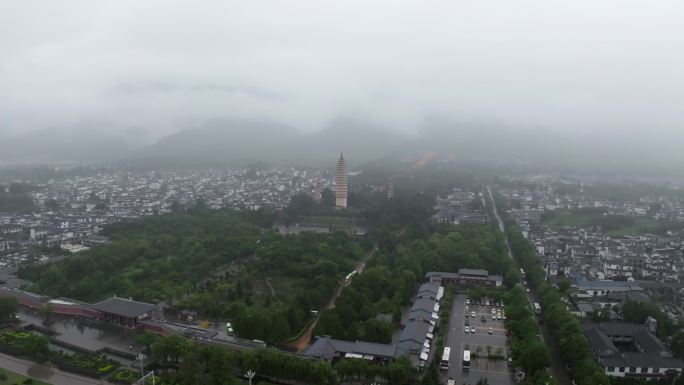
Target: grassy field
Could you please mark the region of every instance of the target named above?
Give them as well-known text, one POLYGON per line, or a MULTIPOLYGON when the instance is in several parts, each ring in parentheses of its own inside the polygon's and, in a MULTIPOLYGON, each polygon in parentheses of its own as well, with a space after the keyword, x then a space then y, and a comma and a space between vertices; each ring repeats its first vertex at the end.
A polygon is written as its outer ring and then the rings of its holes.
MULTIPOLYGON (((25 382, 29 377, 15 373, 5 369, 0 369, 0 385, 25 384, 25 382)), ((33 385, 50 385, 50 384, 40 380, 32 379, 32 382, 28 382, 33 385)))
POLYGON ((544 223, 553 228, 558 228, 571 226, 576 227, 588 227, 594 225, 601 225, 610 235, 624 235, 644 233, 663 233, 669 229, 681 228, 684 224, 658 221, 650 217, 643 217, 608 215, 602 213, 594 210, 558 210, 554 213, 544 218, 544 223))

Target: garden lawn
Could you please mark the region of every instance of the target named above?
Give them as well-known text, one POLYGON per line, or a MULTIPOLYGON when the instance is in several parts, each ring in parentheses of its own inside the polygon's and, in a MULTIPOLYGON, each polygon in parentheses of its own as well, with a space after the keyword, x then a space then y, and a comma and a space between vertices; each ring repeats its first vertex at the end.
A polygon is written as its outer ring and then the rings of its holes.
MULTIPOLYGON (((0 385, 23 384, 25 380, 29 379, 29 377, 4 369, 0 369, 0 373, 4 374, 7 377, 3 380, 0 374, 0 385)), ((49 383, 35 379, 32 379, 32 385, 50 385, 49 383)))
POLYGON ((551 218, 544 222, 551 228, 574 227, 588 227, 594 225, 600 225, 604 227, 610 235, 621 235, 645 233, 657 233, 673 225, 671 223, 659 221, 650 217, 620 216, 604 215, 600 212, 577 210, 557 210, 551 218))

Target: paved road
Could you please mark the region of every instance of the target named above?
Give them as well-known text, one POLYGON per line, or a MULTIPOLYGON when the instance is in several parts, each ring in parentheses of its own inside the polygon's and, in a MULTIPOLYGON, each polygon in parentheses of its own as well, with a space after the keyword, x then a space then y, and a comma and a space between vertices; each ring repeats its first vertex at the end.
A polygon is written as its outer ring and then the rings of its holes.
MULTIPOLYGON (((563 364, 563 362, 559 352, 559 349, 547 325, 544 324, 539 325, 540 331, 540 337, 542 341, 547 347, 551 356, 551 363, 550 374, 556 379, 560 385, 572 385, 570 375, 563 364)), ((487 186, 488 193, 493 206, 493 210, 499 224, 499 228, 505 235, 505 230, 503 222, 499 215, 497 207, 492 195, 491 188, 487 186)), ((526 294, 531 307, 534 302, 541 303, 535 290, 532 291, 526 294)), ((516 261, 514 257, 509 243, 507 237, 504 237, 505 242, 508 252, 509 257, 516 261)))
POLYGON ((471 351, 475 351, 478 345, 482 347, 482 354, 486 354, 486 346, 490 346, 495 350, 498 346, 505 350, 507 339, 502 321, 491 321, 491 307, 471 305, 469 311, 476 311, 477 318, 465 318, 464 311, 466 295, 457 293, 454 297, 447 338, 445 346, 451 347, 451 357, 449 371, 441 371, 442 383, 447 384, 447 378, 455 379, 457 384, 475 384, 482 378, 487 378, 489 385, 512 385, 512 376, 505 361, 492 361, 485 359, 473 359, 470 370, 464 371, 462 365, 463 349, 467 344, 471 351), (465 334, 464 329, 466 319, 471 326, 475 326, 478 331, 474 334, 465 334), (487 322, 482 323, 479 317, 484 314, 487 318, 487 322), (490 325, 494 331, 492 335, 488 334, 487 329, 490 325))
POLYGON ((89 385, 110 384, 110 383, 65 372, 55 368, 50 373, 50 368, 37 364, 31 361, 24 360, 0 353, 0 367, 4 368, 17 373, 28 376, 48 382, 54 385, 89 385))

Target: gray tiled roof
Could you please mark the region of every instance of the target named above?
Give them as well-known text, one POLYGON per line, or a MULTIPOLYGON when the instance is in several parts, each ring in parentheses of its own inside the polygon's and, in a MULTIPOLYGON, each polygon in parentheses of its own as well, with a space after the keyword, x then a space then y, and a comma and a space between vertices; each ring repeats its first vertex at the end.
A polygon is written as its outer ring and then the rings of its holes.
POLYGON ((640 285, 634 282, 621 281, 603 280, 595 280, 589 281, 585 280, 583 281, 578 281, 577 284, 578 289, 583 290, 590 290, 594 289, 599 290, 603 289, 612 290, 621 290, 625 291, 630 290, 639 291, 643 290, 640 285))
POLYGON ((430 312, 420 309, 416 309, 418 310, 413 310, 409 313, 408 318, 409 321, 420 319, 427 321, 431 320, 432 318, 432 312, 430 312))
POLYGON ((662 356, 664 352, 668 352, 666 348, 658 338, 651 333, 645 328, 636 333, 633 337, 636 344, 638 344, 645 353, 657 353, 662 356))
POLYGON ((603 366, 661 368, 684 368, 684 364, 680 358, 672 358, 670 353, 659 340, 642 325, 622 323, 604 323, 584 326, 585 335, 594 352, 600 360, 603 366), (646 351, 642 352, 621 352, 606 334, 605 330, 609 330, 608 334, 633 337, 638 344, 646 351))
POLYGON ((419 287, 418 292, 418 296, 426 295, 430 295, 435 296, 438 294, 439 290, 439 285, 431 283, 424 283, 419 287))
POLYGON ((640 367, 663 368, 684 368, 684 364, 680 358, 663 357, 659 354, 653 353, 623 352, 625 367, 640 367))
POLYGON ((488 275, 488 271, 483 269, 476 269, 462 268, 458 270, 458 274, 465 275, 471 275, 486 276, 488 275))
POLYGON ((345 353, 353 353, 365 355, 370 355, 378 357, 394 358, 398 348, 395 345, 383 344, 360 341, 348 341, 338 340, 327 337, 318 337, 312 346, 307 349, 304 354, 312 357, 330 359, 333 357, 336 352, 345 353))
POLYGON ((140 316, 152 311, 155 307, 153 304, 145 303, 122 298, 114 297, 100 302, 93 305, 93 308, 104 312, 118 315, 131 318, 140 316))
POLYGON ((428 324, 424 322, 418 321, 412 321, 407 323, 407 324, 402 331, 399 338, 399 342, 409 341, 413 341, 422 345, 426 338, 428 331, 428 324))
POLYGON ((602 323, 598 324, 598 328, 603 332, 608 335, 633 336, 640 331, 645 329, 645 326, 638 324, 627 323, 621 322, 609 322, 607 323, 602 323))
POLYGON ((427 312, 432 313, 433 310, 436 303, 436 301, 432 299, 422 298, 418 298, 414 303, 411 309, 411 311, 422 310, 427 312))
POLYGON ((620 352, 611 340, 604 334, 595 327, 590 327, 585 330, 585 334, 589 343, 596 355, 600 357, 620 356, 620 352))

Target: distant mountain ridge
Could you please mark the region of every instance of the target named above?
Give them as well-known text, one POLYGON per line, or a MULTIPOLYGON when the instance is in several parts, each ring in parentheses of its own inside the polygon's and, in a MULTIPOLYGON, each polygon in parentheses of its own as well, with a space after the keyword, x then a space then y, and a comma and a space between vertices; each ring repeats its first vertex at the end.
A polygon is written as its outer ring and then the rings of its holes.
POLYGON ((85 124, 69 129, 39 131, 13 138, 0 138, 0 161, 15 160, 29 162, 91 161, 121 164, 134 167, 195 167, 241 165, 257 162, 294 166, 328 166, 342 151, 352 166, 379 159, 396 159, 409 155, 419 157, 429 152, 452 159, 510 166, 533 171, 661 173, 665 175, 681 175, 683 159, 676 140, 664 141, 659 136, 627 138, 596 134, 584 135, 566 134, 544 129, 513 128, 499 124, 432 120, 425 123, 417 135, 409 136, 387 127, 351 118, 338 118, 316 133, 305 133, 291 126, 267 121, 218 119, 162 137, 149 145, 149 132, 142 129, 90 124, 85 124))
POLYGON ((134 158, 143 161, 159 161, 163 159, 176 162, 262 161, 297 163, 298 162, 313 162, 330 158, 331 154, 344 152, 350 157, 360 160, 370 160, 387 156, 391 150, 397 148, 406 138, 384 127, 371 125, 350 119, 339 119, 334 121, 327 128, 315 133, 304 133, 289 126, 274 123, 242 120, 216 120, 197 128, 184 130, 162 138, 152 145, 138 151, 134 158))
POLYGON ((111 127, 107 129, 101 129, 95 125, 78 125, 70 128, 46 129, 35 131, 23 135, 0 137, 0 161, 9 161, 31 163, 46 163, 68 161, 96 161, 107 162, 120 159, 139 147, 138 142, 132 138, 138 135, 131 131, 115 130, 111 127))

